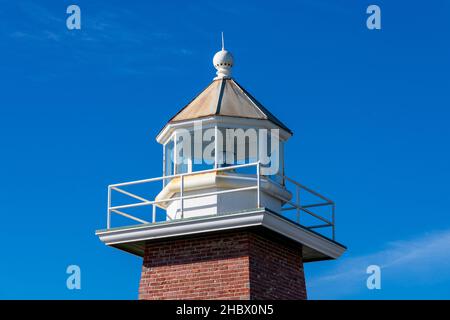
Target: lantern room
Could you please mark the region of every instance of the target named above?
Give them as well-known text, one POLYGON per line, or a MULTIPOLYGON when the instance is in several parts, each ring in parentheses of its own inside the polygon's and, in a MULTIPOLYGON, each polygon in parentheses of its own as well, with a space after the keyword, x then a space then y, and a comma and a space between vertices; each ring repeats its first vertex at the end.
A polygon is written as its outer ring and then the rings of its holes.
POLYGON ((184 201, 182 206, 181 200, 160 203, 159 206, 167 210, 168 219, 185 218, 229 212, 258 207, 258 203, 279 213, 283 204, 291 199, 292 194, 284 189, 284 145, 292 133, 286 126, 266 109, 230 76, 234 61, 230 52, 221 49, 215 56, 213 60, 218 75, 209 86, 170 120, 158 135, 157 140, 163 147, 163 175, 171 178, 164 179, 164 187, 157 199, 179 198, 183 188, 183 196, 195 195, 200 192, 208 194, 203 197, 197 197, 184 201), (255 190, 242 190, 243 194, 232 194, 225 190, 250 187, 255 184, 259 168, 262 177, 260 181, 262 193, 259 200, 255 190), (190 174, 183 178, 171 176, 181 174, 190 174), (249 165, 259 163, 259 167, 249 165), (210 192, 219 192, 213 196, 210 192), (192 174, 201 171, 200 175, 192 174))

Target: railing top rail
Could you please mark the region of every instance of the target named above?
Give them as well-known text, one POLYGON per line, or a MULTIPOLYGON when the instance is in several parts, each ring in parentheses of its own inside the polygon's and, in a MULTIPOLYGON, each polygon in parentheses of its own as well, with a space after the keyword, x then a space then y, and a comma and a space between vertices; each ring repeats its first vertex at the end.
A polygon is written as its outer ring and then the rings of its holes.
POLYGON ((252 190, 257 189, 257 186, 252 186, 248 187, 244 187, 227 190, 217 191, 210 192, 192 195, 184 196, 172 197, 170 198, 151 201, 152 200, 147 200, 137 203, 109 207, 110 210, 116 209, 120 209, 152 205, 167 202, 171 202, 185 199, 183 200, 198 198, 206 196, 221 194, 237 192, 247 190, 252 190))
POLYGON ((167 179, 178 178, 184 176, 198 175, 199 174, 214 172, 224 171, 241 168, 247 167, 256 166, 260 163, 258 162, 260 161, 251 163, 225 167, 220 168, 216 168, 199 171, 197 171, 172 175, 164 176, 153 178, 138 180, 120 183, 114 184, 109 185, 109 187, 118 187, 130 185, 140 184, 150 182, 158 181, 167 179))
POLYGON ((307 191, 326 201, 330 204, 334 204, 334 201, 311 189, 305 186, 290 178, 286 176, 283 176, 284 179, 307 191))

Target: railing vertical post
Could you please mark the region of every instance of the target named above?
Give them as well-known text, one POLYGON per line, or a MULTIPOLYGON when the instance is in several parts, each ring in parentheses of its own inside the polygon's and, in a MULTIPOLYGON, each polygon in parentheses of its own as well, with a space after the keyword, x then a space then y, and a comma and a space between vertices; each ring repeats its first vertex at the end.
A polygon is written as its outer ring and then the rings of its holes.
POLYGON ((333 222, 332 231, 332 239, 335 240, 335 205, 333 202, 332 207, 332 224, 333 222))
POLYGON ((298 224, 300 224, 300 189, 297 185, 296 187, 296 200, 297 204, 296 208, 297 214, 296 219, 298 224))
POLYGON ((183 197, 184 191, 184 175, 181 175, 180 193, 180 197, 181 215, 182 220, 184 217, 184 201, 183 197))
POLYGON ((154 203, 152 206, 152 223, 155 223, 156 221, 156 206, 154 203))
POLYGON ((260 163, 258 160, 257 165, 257 208, 259 208, 261 207, 260 190, 260 163))
POLYGON ((108 186, 107 204, 107 229, 110 229, 111 223, 111 215, 110 211, 111 203, 111 188, 112 187, 108 186))

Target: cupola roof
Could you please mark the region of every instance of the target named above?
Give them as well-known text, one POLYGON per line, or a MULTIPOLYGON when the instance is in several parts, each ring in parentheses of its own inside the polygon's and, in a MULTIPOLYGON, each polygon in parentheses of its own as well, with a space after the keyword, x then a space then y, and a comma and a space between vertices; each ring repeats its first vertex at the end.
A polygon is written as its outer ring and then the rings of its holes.
POLYGON ((270 121, 281 128, 292 134, 292 131, 286 126, 260 103, 247 91, 232 78, 223 77, 215 80, 188 104, 169 120, 169 123, 173 123, 213 116, 223 116, 266 120, 270 121))

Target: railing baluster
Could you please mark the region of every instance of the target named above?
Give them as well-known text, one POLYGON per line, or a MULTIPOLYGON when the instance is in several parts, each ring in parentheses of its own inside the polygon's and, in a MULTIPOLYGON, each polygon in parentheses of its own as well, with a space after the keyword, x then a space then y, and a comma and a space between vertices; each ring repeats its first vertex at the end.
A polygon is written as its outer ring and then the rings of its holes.
POLYGON ((180 191, 180 195, 181 213, 181 217, 183 220, 184 216, 184 184, 184 175, 182 175, 181 178, 180 191))
POLYGON ((333 202, 332 207, 332 239, 335 240, 335 205, 333 202))
POLYGON ((296 215, 297 221, 297 223, 300 224, 300 189, 297 185, 296 187, 296 200, 297 204, 296 208, 297 206, 296 212, 297 210, 297 217, 296 215))
POLYGON ((257 165, 257 208, 259 209, 261 207, 260 190, 260 163, 258 160, 257 165))
POLYGON ((111 188, 112 187, 108 186, 107 204, 107 229, 110 229, 111 225, 111 214, 110 210, 111 204, 111 188))

